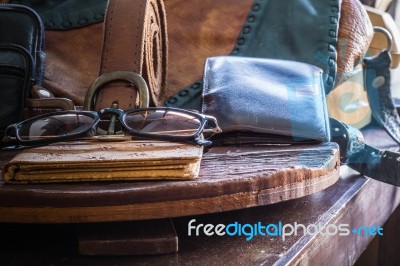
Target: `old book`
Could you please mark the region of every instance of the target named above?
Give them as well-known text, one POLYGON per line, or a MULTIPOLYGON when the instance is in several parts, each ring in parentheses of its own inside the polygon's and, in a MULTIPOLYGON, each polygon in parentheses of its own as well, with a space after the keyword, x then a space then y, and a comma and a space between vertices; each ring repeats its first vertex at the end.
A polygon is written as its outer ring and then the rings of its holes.
POLYGON ((103 142, 92 140, 84 140, 82 141, 66 142, 27 149, 18 154, 6 164, 2 176, 4 183, 61 182, 89 181, 130 180, 177 180, 192 179, 198 177, 199 169, 203 151, 202 147, 189 144, 161 141, 141 141, 103 142))

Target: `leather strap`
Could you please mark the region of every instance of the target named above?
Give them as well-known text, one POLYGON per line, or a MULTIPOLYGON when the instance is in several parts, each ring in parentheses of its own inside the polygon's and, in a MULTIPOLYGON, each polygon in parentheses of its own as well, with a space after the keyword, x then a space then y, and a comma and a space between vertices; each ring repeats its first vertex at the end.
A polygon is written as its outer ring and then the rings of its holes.
POLYGON ((331 119, 331 130, 332 140, 339 144, 342 163, 347 163, 348 166, 362 174, 374 179, 380 181, 397 186, 400 186, 400 153, 392 151, 378 149, 365 143, 362 133, 357 129, 333 119, 331 119))
MULTIPOLYGON (((102 56, 100 71, 99 75, 115 71, 130 71, 141 75, 147 82, 155 105, 159 105, 162 94, 166 87, 167 51, 167 38, 166 19, 164 6, 162 0, 110 0, 107 7, 104 30, 104 38, 102 56)), ((132 84, 125 82, 120 81, 116 82, 111 82, 103 86, 97 95, 95 109, 97 110, 109 107, 116 102, 120 109, 131 109, 136 107, 136 88, 132 84)))
POLYGON ((391 61, 389 51, 385 50, 375 56, 364 59, 365 71, 365 86, 367 93, 372 114, 375 120, 396 142, 400 144, 400 118, 392 99, 390 83, 391 83, 390 69, 391 61))

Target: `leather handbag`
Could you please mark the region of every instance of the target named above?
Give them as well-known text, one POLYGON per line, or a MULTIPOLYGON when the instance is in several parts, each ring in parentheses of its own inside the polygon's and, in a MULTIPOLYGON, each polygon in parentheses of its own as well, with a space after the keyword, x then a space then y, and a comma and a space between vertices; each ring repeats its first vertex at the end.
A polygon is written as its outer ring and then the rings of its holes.
MULTIPOLYGON (((320 67, 323 71, 325 92, 327 93, 347 80, 356 66, 362 62, 373 35, 373 30, 365 10, 359 1, 295 1, 254 1, 253 5, 246 21, 233 48, 232 55, 265 58, 283 59, 307 63, 320 67), (287 16, 283 14, 292 14, 290 21, 282 18, 287 16)), ((390 151, 380 150, 364 143, 362 135, 358 130, 335 120, 331 120, 331 138, 340 145, 342 163, 346 163, 354 169, 367 176, 391 184, 400 186, 400 154, 390 151)), ((387 56, 387 51, 383 51, 380 55, 373 59, 364 61, 367 66, 368 77, 366 81, 375 91, 379 88, 386 87, 390 81, 390 75, 386 72, 379 72, 385 68, 382 64, 387 56), (377 79, 384 82, 376 83, 377 79)), ((178 106, 182 108, 200 109, 201 101, 201 92, 187 88, 172 96, 166 103, 167 106, 178 106)), ((394 130, 395 135, 397 130, 395 110, 394 105, 384 103, 392 101, 390 95, 387 94, 388 90, 384 90, 385 96, 375 100, 381 112, 377 117, 382 117, 381 123, 394 130)))
POLYGON ((0 4, 0 139, 4 135, 4 131, 7 125, 23 120, 24 114, 25 100, 29 98, 33 87, 42 83, 44 72, 44 63, 45 55, 43 50, 44 46, 44 27, 37 13, 30 8, 20 5, 4 4, 0 4))
MULTIPOLYGON (((201 1, 193 0, 189 1, 171 0, 166 2, 166 10, 180 10, 179 16, 172 12, 168 13, 169 27, 176 30, 171 31, 168 38, 170 47, 168 57, 170 64, 168 70, 169 86, 160 93, 158 105, 165 96, 174 92, 179 91, 167 100, 166 105, 200 110, 202 90, 202 82, 200 78, 205 58, 220 53, 231 53, 232 55, 293 60, 311 64, 320 67, 323 71, 324 86, 327 92, 349 78, 349 73, 360 63, 373 35, 372 27, 359 2, 354 0, 338 1, 283 1, 267 1, 263 0, 247 1, 201 1), (228 7, 231 11, 222 16, 209 15, 228 7), (282 19, 283 14, 291 14, 291 20, 282 19), (183 90, 179 90, 182 84, 186 86, 183 90), (195 78, 199 79, 188 86, 195 78), (239 37, 235 34, 239 31, 239 37), (229 33, 235 35, 229 37, 229 33), (193 10, 197 10, 194 15, 193 10)), ((341 144, 343 162, 355 156, 346 156, 346 150, 351 155, 361 155, 366 149, 361 145, 352 146, 353 140, 358 139, 359 135, 351 135, 352 130, 340 123, 331 127, 335 141, 341 144)), ((377 158, 364 157, 363 166, 356 169, 379 180, 389 178, 391 183, 397 183, 399 170, 387 176, 381 168, 387 169, 380 152, 377 158), (370 164, 371 161, 382 161, 382 164, 370 164)), ((68 89, 73 90, 80 86, 69 86, 73 83, 66 82, 54 96, 58 97, 68 89)), ((72 69, 83 69, 64 65, 53 75, 59 78, 62 69, 67 72, 72 69)), ((64 35, 58 39, 54 38, 54 44, 75 40, 64 35)), ((70 48, 67 53, 54 52, 54 55, 61 54, 71 56, 75 55, 75 48, 70 48)), ((94 40, 86 50, 101 51, 94 46, 94 40)), ((91 32, 90 27, 100 29, 99 23, 83 28, 91 32)), ((83 104, 84 97, 80 96, 74 101, 79 105, 83 104)), ((92 81, 94 71, 91 75, 79 75, 92 81)), ((390 157, 394 166, 397 157, 390 157)), ((87 43, 84 37, 79 44, 87 43)), ((84 60, 93 64, 93 60, 84 60)), ((82 47, 73 45, 69 47, 82 47)))
MULTIPOLYGON (((28 6, 37 11, 43 22, 46 31, 46 69, 42 86, 33 91, 31 97, 28 102, 34 102, 27 111, 27 118, 51 111, 90 108, 85 105, 85 98, 89 88, 97 78, 106 73, 122 70, 133 72, 143 76, 149 87, 150 93, 149 103, 153 105, 161 105, 161 100, 166 87, 167 49, 166 16, 163 2, 159 0, 152 0, 112 1, 107 5, 107 0, 93 1, 75 1, 77 0, 47 2, 34 0, 25 1, 10 1, 28 6), (106 6, 110 15, 105 18, 106 6), (107 38, 107 42, 102 41, 107 38)), ((115 80, 106 84, 96 92, 94 102, 92 107, 97 110, 110 107, 115 101, 121 109, 131 109, 139 105, 136 89, 127 82, 115 80)))
MULTIPOLYGON (((247 9, 244 2, 234 10, 239 14, 244 10, 249 10, 242 20, 243 25, 237 29, 238 35, 231 46, 224 44, 230 55, 291 60, 307 63, 320 67, 323 71, 324 86, 327 93, 340 84, 347 80, 356 66, 361 63, 361 59, 366 52, 373 35, 371 24, 359 0, 331 1, 293 1, 254 0, 247 9)), ((173 106, 199 110, 201 103, 201 94, 202 80, 199 79, 170 97, 166 102, 166 106, 173 106)), ((211 48, 207 55, 201 47, 196 47, 196 52, 191 50, 192 54, 200 53, 206 55, 201 61, 193 61, 197 58, 191 58, 192 62, 186 61, 186 66, 197 64, 203 67, 206 57, 218 55, 218 45, 217 48, 211 48)), ((211 28, 210 23, 218 24, 233 23, 228 17, 224 17, 222 23, 219 17, 218 21, 203 22, 211 28)), ((227 38, 226 33, 217 32, 223 40, 227 38)), ((191 39, 196 39, 197 32, 189 33, 184 34, 190 34, 191 39)), ((171 64, 169 71, 174 72, 174 64, 171 64)), ((170 25, 174 22, 173 18, 168 20, 170 25)), ((172 61, 173 53, 177 51, 171 51, 170 57, 172 61)), ((187 49, 191 47, 191 41, 189 46, 185 45, 187 49)), ((200 69, 199 78, 202 74, 202 69, 200 69)), ((169 32, 170 36, 176 32, 169 32)), ((184 75, 192 73, 186 71, 184 75)))
MULTIPOLYGON (((2 173, 2 180, 6 183, 33 183, 124 180, 180 180, 196 178, 199 173, 203 149, 202 145, 149 140, 117 142, 125 139, 120 136, 115 136, 114 127, 111 135, 98 136, 97 140, 93 139, 76 141, 66 143, 60 142, 41 147, 36 147, 24 150, 6 164, 2 173)), ((122 109, 133 109, 137 106, 144 108, 148 107, 151 95, 145 81, 137 73, 142 74, 155 93, 163 87, 158 82, 164 82, 165 74, 164 70, 167 58, 164 50, 167 44, 166 38, 163 3, 157 0, 110 0, 107 6, 104 27, 103 54, 98 58, 100 74, 84 92, 79 90, 65 93, 76 93, 80 100, 73 102, 81 104, 85 110, 98 110, 99 108, 110 107, 122 109), (158 57, 155 61, 151 56, 158 57)), ((57 136, 64 140, 67 131, 74 132, 69 121, 65 123, 60 117, 56 117, 55 124, 44 126, 50 118, 45 113, 45 118, 37 120, 39 133, 33 137, 49 131, 52 137, 57 136), (51 133, 61 131, 61 134, 51 133)), ((49 67, 43 85, 38 91, 46 92, 52 72, 57 68, 53 65, 60 61, 53 57, 58 55, 51 53, 47 60, 49 67)), ((155 111, 148 124, 139 122, 140 126, 156 130, 166 128, 155 111)), ((84 120, 78 110, 52 113, 56 116, 62 114, 75 114, 84 120)), ((168 109, 167 122, 172 123, 173 110, 168 109)), ((28 132, 35 131, 34 123, 27 122, 28 132)), ((54 96, 38 100, 64 100, 54 96)), ((182 114, 182 118, 188 120, 188 112, 182 114)), ((196 144, 209 142, 196 139, 196 144)), ((187 132, 180 139, 191 137, 187 132)), ((172 128, 182 128, 182 120, 179 125, 172 128)), ((190 125, 192 130, 194 120, 192 118, 190 125)), ((147 110, 145 117, 152 115, 147 110)), ((56 103, 50 108, 58 108, 56 103)), ((198 127, 204 127, 206 121, 198 127)), ((60 78, 61 83, 66 81, 60 78)), ((71 107, 76 108, 75 103, 71 107)))

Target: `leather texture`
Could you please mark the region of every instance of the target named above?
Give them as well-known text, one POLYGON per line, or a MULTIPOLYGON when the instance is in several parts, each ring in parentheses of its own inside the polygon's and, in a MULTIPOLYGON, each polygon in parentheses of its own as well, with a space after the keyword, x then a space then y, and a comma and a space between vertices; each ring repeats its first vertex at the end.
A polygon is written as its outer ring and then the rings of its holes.
MULTIPOLYGON (((82 106, 86 92, 95 79, 103 73, 117 70, 132 71, 142 75, 148 83, 152 94, 154 104, 160 103, 164 100, 163 93, 166 87, 167 60, 166 18, 162 1, 156 0, 116 0, 109 3, 106 16, 105 23, 96 23, 85 27, 62 31, 56 31, 50 30, 46 31, 46 43, 47 65, 43 88, 56 97, 71 99, 78 106, 82 106)), ((114 82, 107 85, 99 97, 96 108, 109 107, 117 99, 121 108, 128 109, 130 104, 135 103, 135 89, 129 84, 125 82, 114 82), (99 99, 105 99, 101 104, 99 99)))
POLYGON ((198 177, 203 150, 203 146, 163 141, 141 141, 103 142, 95 140, 81 140, 79 141, 67 142, 24 150, 8 162, 2 172, 2 180, 7 183, 38 183, 92 181, 145 180, 179 180, 192 179, 198 177))
POLYGON ((340 122, 332 119, 331 124, 332 139, 339 144, 340 147, 341 161, 360 173, 376 180, 397 186, 400 186, 400 153, 395 151, 383 150, 376 148, 365 143, 363 135, 358 129, 340 122))
POLYGON ((10 3, 25 5, 35 9, 42 19, 44 25, 47 30, 66 30, 74 28, 78 28, 87 26, 91 24, 103 21, 105 8, 108 0, 87 0, 83 1, 79 0, 53 0, 49 1, 35 0, 11 0, 10 3))
POLYGON ((0 19, 0 42, 6 45, 6 43, 19 45, 26 49, 32 57, 33 63, 33 71, 30 78, 34 81, 34 84, 41 84, 43 79, 45 54, 44 51, 44 26, 38 14, 32 9, 25 6, 9 4, 0 4, 0 10, 1 14, 0 19))
MULTIPOLYGON (((155 105, 161 105, 159 99, 163 97, 166 85, 167 53, 167 29, 165 11, 163 1, 157 0, 109 0, 107 8, 104 29, 104 37, 101 63, 99 76, 105 73, 124 70, 133 72, 143 76, 147 82, 149 88, 155 105)), ((98 110, 109 107, 116 101, 120 109, 132 109, 136 107, 136 90, 129 83, 113 83, 107 84, 99 92, 95 109, 98 110)))
POLYGON ((341 6, 338 38, 336 46, 338 56, 337 65, 337 74, 335 82, 335 87, 341 84, 350 78, 354 69, 361 63, 366 53, 374 35, 373 28, 365 9, 361 4, 359 0, 343 0, 341 6))
POLYGON ((330 140, 330 135, 322 73, 321 69, 309 64, 285 60, 230 56, 220 56, 207 59, 204 72, 202 113, 216 117, 223 132, 228 133, 235 131, 246 131, 269 134, 289 136, 298 141, 306 139, 310 139, 324 142, 330 140))
MULTIPOLYGON (((333 57, 328 61, 324 61, 323 53, 312 53, 310 60, 314 60, 316 55, 321 55, 320 59, 328 65, 324 68, 327 79, 335 77, 337 86, 349 78, 346 74, 361 62, 366 48, 373 36, 371 25, 367 18, 365 11, 358 1, 342 1, 339 7, 339 2, 323 1, 316 3, 312 1, 306 1, 301 12, 292 11, 290 20, 286 20, 288 12, 278 12, 274 8, 275 14, 270 14, 266 19, 264 13, 271 12, 265 4, 273 1, 255 1, 251 9, 234 48, 237 55, 275 58, 273 47, 267 50, 261 49, 265 46, 270 47, 271 43, 275 43, 275 38, 284 38, 275 46, 279 49, 289 49, 293 51, 294 58, 283 58, 298 61, 302 57, 301 48, 313 50, 322 43, 314 40, 314 34, 325 35, 318 31, 325 27, 329 30, 330 26, 340 27, 340 31, 334 30, 329 32, 330 39, 324 45, 334 56, 337 51, 338 60, 333 57), (336 16, 328 16, 331 24, 326 24, 315 18, 311 19, 313 24, 307 27, 307 19, 302 15, 308 11, 313 10, 317 15, 327 16, 326 12, 336 11, 336 16), (284 24, 292 27, 286 28, 285 35, 272 26, 284 24), (296 46, 295 37, 297 33, 301 33, 302 45, 296 46), (337 76, 330 75, 330 71, 335 69, 337 62, 337 76), (274 24, 263 24, 257 19, 261 17, 265 22, 276 23, 274 24), (293 23, 296 19, 296 15, 303 18, 297 23, 293 23), (247 34, 253 36, 248 40, 242 37, 247 34), (318 8, 325 4, 321 13, 318 8), (272 36, 268 39, 263 38, 263 35, 272 36), (338 8, 332 8, 332 4, 336 4, 338 8), (336 21, 340 13, 340 22, 336 21), (240 47, 244 47, 244 50, 240 51, 240 47), (317 30, 315 25, 319 26, 317 30), (275 32, 274 36, 271 32, 275 32)), ((381 151, 364 143, 361 132, 354 128, 338 122, 338 125, 331 125, 331 132, 334 141, 340 144, 343 163, 348 162, 349 166, 363 174, 381 181, 400 186, 399 174, 400 157, 398 153, 390 151, 381 151)), ((199 109, 201 93, 193 89, 201 87, 201 82, 196 82, 191 86, 174 95, 166 102, 166 106, 177 106, 182 108, 199 109)), ((275 1, 274 4, 289 6, 286 1, 275 1)), ((327 91, 333 87, 328 84, 327 91)), ((387 94, 383 98, 387 98, 387 94)))
POLYGON ((393 102, 391 92, 391 76, 390 69, 391 61, 389 52, 385 50, 378 55, 364 59, 365 71, 365 87, 367 91, 369 102, 373 117, 378 124, 400 145, 400 117, 393 102))
POLYGON ((23 6, 7 4, 0 4, 0 138, 2 138, 6 127, 11 124, 23 120, 24 108, 24 101, 29 97, 32 86, 41 83, 44 69, 43 34, 43 26, 37 14, 31 9, 23 6))
POLYGON ((71 99, 76 106, 83 106, 85 93, 92 83, 98 76, 100 68, 103 39, 103 23, 97 23, 86 27, 64 31, 46 31, 46 67, 45 76, 42 89, 48 92, 49 97, 59 97, 71 99))
POLYGON ((29 67, 30 62, 21 49, 13 49, 9 46, 3 48, 0 44, 0 140, 3 138, 6 127, 11 124, 22 121, 23 117, 24 102, 29 86, 28 72, 30 74, 29 67))
MULTIPOLYGON (((339 84, 348 78, 345 73, 361 62, 361 58, 373 35, 372 27, 362 6, 358 0, 331 1, 295 1, 291 2, 281 1, 255 0, 252 5, 232 51, 233 55, 293 60, 312 64, 321 67, 324 71, 325 90, 329 92, 335 84, 339 84), (345 27, 341 27, 339 32, 339 24, 349 24, 345 27)), ((201 81, 197 81, 169 98, 165 105, 191 109, 200 109, 201 92, 195 89, 201 87, 201 81)))

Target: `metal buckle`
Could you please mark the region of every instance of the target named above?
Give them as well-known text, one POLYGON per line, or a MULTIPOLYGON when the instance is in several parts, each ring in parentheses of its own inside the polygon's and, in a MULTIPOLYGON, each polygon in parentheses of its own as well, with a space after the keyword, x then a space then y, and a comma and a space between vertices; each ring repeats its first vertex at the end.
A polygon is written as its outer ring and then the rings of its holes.
POLYGON ((386 29, 382 27, 376 26, 373 27, 373 28, 375 32, 379 32, 384 34, 387 39, 388 45, 387 51, 390 52, 391 52, 393 45, 393 39, 391 33, 386 29))
POLYGON ((84 105, 84 110, 93 110, 94 106, 94 100, 98 90, 105 84, 116 80, 120 80, 127 81, 135 85, 138 90, 139 96, 139 108, 145 108, 149 107, 149 90, 147 85, 144 79, 140 75, 133 72, 127 71, 115 71, 111 72, 105 73, 96 79, 92 84, 88 90, 85 96, 84 105))

